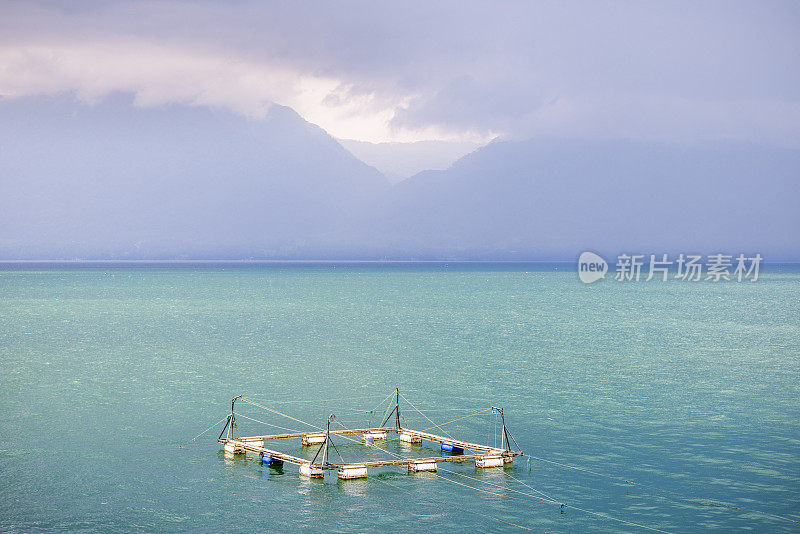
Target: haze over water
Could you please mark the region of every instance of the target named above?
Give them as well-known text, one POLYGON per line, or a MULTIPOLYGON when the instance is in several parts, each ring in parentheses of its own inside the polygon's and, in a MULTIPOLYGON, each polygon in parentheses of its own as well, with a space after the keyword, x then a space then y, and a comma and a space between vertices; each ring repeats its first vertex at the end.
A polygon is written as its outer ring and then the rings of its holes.
MULTIPOLYGON (((800 482, 800 270, 794 266, 771 266, 756 283, 615 282, 609 279, 589 286, 580 283, 573 266, 538 264, 280 264, 272 265, 38 265, 2 266, 0 279, 0 531, 211 531, 298 530, 312 526, 347 531, 409 528, 434 531, 515 530, 511 523, 539 531, 572 532, 645 531, 632 523, 671 532, 750 530, 776 532, 797 531, 800 482), (226 460, 215 441, 221 427, 190 440, 228 414, 231 397, 241 394, 320 427, 331 412, 348 427, 377 423, 378 413, 369 414, 395 387, 437 424, 493 406, 504 406, 510 430, 523 450, 537 459, 516 458, 512 469, 477 470, 471 462, 444 465, 436 475, 407 475, 404 468, 371 469, 367 480, 339 482, 331 475, 322 483, 301 479, 288 463, 281 472, 260 466, 254 458, 226 460), (566 510, 534 499, 532 487, 567 504, 566 510), (586 513, 577 507, 631 522, 624 523, 586 513), (658 487, 625 484, 625 479, 658 487)), ((239 423, 242 434, 281 432, 265 423, 294 430, 308 430, 296 422, 243 404, 239 423)), ((494 441, 492 416, 480 415, 444 427, 456 437, 479 442, 494 441)), ((336 443, 347 461, 381 454, 340 438, 336 443)), ((294 441, 275 445, 281 450, 310 457, 316 452, 294 441)), ((431 425, 410 406, 401 407, 413 429, 431 425)), ((429 442, 412 454, 440 454, 429 442)), ((394 441, 385 447, 397 453, 409 453, 394 441)))

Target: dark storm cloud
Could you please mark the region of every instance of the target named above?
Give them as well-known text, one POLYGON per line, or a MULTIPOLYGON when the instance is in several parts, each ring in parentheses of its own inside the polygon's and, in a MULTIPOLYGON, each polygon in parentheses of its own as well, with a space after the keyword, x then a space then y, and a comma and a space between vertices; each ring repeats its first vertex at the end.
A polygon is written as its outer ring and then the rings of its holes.
POLYGON ((53 4, 3 3, 0 21, 0 93, 20 94, 67 89, 97 94, 116 89, 140 91, 153 100, 179 100, 228 105, 240 111, 272 100, 297 107, 301 113, 329 128, 334 123, 353 132, 335 132, 344 137, 374 137, 376 131, 418 131, 420 136, 558 135, 563 136, 646 136, 669 139, 739 138, 796 146, 800 141, 800 38, 800 4, 788 2, 626 3, 574 2, 510 2, 506 3, 420 2, 256 2, 134 2, 57 3, 53 4), (147 59, 175 53, 174 65, 198 60, 191 77, 194 88, 175 87, 147 69, 147 59), (103 68, 126 46, 141 51, 141 63, 132 62, 135 82, 112 69, 103 68), (96 66, 81 70, 65 58, 96 66), (89 51, 112 50, 98 59, 89 51), (307 81, 293 85, 293 76, 307 81))

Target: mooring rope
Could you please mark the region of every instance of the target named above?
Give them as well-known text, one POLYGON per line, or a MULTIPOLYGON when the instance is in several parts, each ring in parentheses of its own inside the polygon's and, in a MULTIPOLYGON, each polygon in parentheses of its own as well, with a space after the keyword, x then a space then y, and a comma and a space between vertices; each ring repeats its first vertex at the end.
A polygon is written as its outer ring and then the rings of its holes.
MULTIPOLYGON (((468 415, 437 425, 437 427, 440 427, 446 425, 471 417, 484 413, 493 409, 492 407, 485 409, 475 413, 468 415)), ((434 428, 436 427, 430 427, 424 430, 423 431, 423 432, 434 428)))
MULTIPOLYGON (((382 448, 378 446, 373 443, 372 447, 392 456, 398 459, 405 459, 401 456, 396 454, 382 448)), ((340 434, 336 436, 338 436, 359 444, 363 443, 359 440, 357 440, 348 436, 344 434, 340 434)), ((342 423, 335 419, 333 419, 337 422, 347 431, 353 431, 349 428, 342 423)))
MULTIPOLYGON (((453 505, 452 502, 447 502, 448 507, 453 509, 462 511, 496 521, 525 530, 532 530, 531 528, 521 525, 493 516, 462 507, 453 505)), ((399 490, 404 491, 409 494, 411 493, 405 488, 403 488, 384 479, 377 479, 399 490)), ((437 499, 432 499, 426 496, 426 500, 435 500, 436 502, 443 503, 444 501, 437 499)))
POLYGON ((382 405, 389 399, 390 399, 393 394, 394 396, 394 392, 390 392, 390 394, 388 395, 371 410, 366 411, 366 412, 371 414, 375 411, 374 410, 378 408, 382 405))
POLYGON ((443 471, 479 482, 517 493, 538 498, 544 502, 559 505, 563 504, 563 503, 529 486, 530 489, 538 493, 541 493, 544 498, 532 495, 526 492, 492 482, 469 476, 449 469, 441 468, 443 471))
POLYGON ((554 499, 548 495, 541 491, 536 489, 520 480, 514 477, 508 473, 505 473, 505 475, 526 487, 534 491, 543 495, 548 498, 554 500, 552 501, 556 501, 556 499, 554 499))
POLYGON ((237 412, 234 414, 238 417, 242 417, 261 424, 287 431, 294 433, 301 433, 301 430, 292 429, 276 425, 258 420, 243 414, 237 412))
POLYGON ((541 461, 574 470, 585 472, 593 475, 607 478, 630 485, 636 485, 653 489, 659 491, 676 495, 697 501, 706 501, 715 505, 735 509, 739 509, 739 507, 720 501, 690 495, 665 489, 639 482, 634 482, 618 476, 602 473, 585 468, 575 466, 525 454, 524 456, 532 459, 541 461))
POLYGON ((609 520, 615 521, 630 525, 639 527, 648 530, 659 532, 665 534, 672 534, 671 532, 641 524, 617 518, 601 512, 596 512, 586 509, 581 508, 573 505, 569 505, 569 509, 570 508, 574 509, 609 520))
MULTIPOLYGON (((541 497, 535 496, 525 492, 489 481, 480 479, 455 471, 443 468, 441 469, 447 472, 473 480, 479 482, 495 486, 504 489, 541 499, 541 497)), ((535 492, 541 494, 546 500, 546 502, 550 502, 554 504, 563 504, 562 502, 522 482, 506 473, 506 475, 535 492)))
POLYGON ((196 436, 187 442, 182 445, 179 445, 179 448, 182 448, 187 445, 195 441, 196 439, 212 429, 222 422, 227 420, 228 416, 226 416, 206 429, 196 436))
MULTIPOLYGON (((505 495, 501 493, 479 488, 442 476, 437 473, 433 473, 440 479, 480 492, 508 499, 530 502, 536 502, 544 504, 555 504, 559 505, 563 508, 568 507, 555 500, 545 500, 538 496, 510 488, 500 487, 537 499, 534 501, 527 499, 505 495)), ((595 516, 652 531, 659 532, 663 534, 673 534, 668 531, 618 518, 611 516, 607 514, 593 511, 572 505, 569 505, 569 507, 595 516)), ((529 528, 490 516, 485 516, 523 529, 530 530, 529 528)), ((467 477, 472 478, 457 472, 443 469, 448 472, 467 477)), ((497 484, 491 484, 497 486, 497 484)))
POLYGON ((774 514, 756 509, 747 507, 733 505, 722 501, 695 496, 679 492, 668 490, 644 483, 631 481, 618 476, 603 473, 554 461, 525 454, 526 457, 560 466, 566 468, 589 473, 593 475, 607 478, 630 485, 638 486, 669 494, 676 495, 707 506, 717 506, 735 510, 740 510, 747 511, 774 518, 799 524, 799 521, 790 517, 774 514))
MULTIPOLYGON (((494 408, 487 408, 487 409, 464 416, 432 427, 429 427, 417 432, 426 432, 435 428, 439 428, 444 431, 441 427, 448 424, 464 419, 478 415, 484 413, 493 409, 494 408)), ((400 439, 400 437, 397 437, 387 441, 387 442, 394 441, 400 439)), ((448 434, 450 437, 456 441, 461 441, 457 440, 448 434)), ((412 429, 412 433, 414 432, 412 429)))
POLYGON ((435 425, 435 427, 443 431, 446 435, 452 439, 455 439, 446 430, 442 429, 440 425, 438 425, 432 420, 423 413, 412 403, 402 394, 401 395, 398 390, 398 395, 403 398, 404 401, 408 402, 409 405, 421 415, 431 423, 435 425))
MULTIPOLYGON (((329 402, 366 399, 371 399, 380 398, 380 395, 369 395, 367 396, 354 396, 337 398, 306 400, 286 400, 282 401, 278 400, 265 400, 259 402, 268 403, 272 405, 277 404, 311 404, 325 402, 329 402)), ((390 396, 394 394, 395 393, 391 393, 390 396)))
POLYGON ((247 398, 242 396, 241 399, 256 406, 260 407, 268 411, 295 421, 306 425, 319 430, 324 430, 324 429, 315 425, 306 422, 288 415, 275 410, 269 408, 247 398))
POLYGON ((501 493, 479 488, 463 483, 457 481, 447 477, 445 477, 437 473, 433 473, 440 479, 465 487, 472 489, 476 491, 497 496, 507 499, 529 502, 535 502, 545 504, 555 504, 560 505, 559 503, 545 500, 537 496, 530 495, 523 493, 525 495, 535 497, 535 501, 528 499, 506 495, 501 493))
MULTIPOLYGON (((385 422, 388 418, 389 415, 391 411, 392 406, 390 402, 380 419, 381 422, 385 422)), ((369 421, 371 424, 371 419, 369 421)))
MULTIPOLYGON (((562 508, 571 508, 606 519, 642 528, 648 530, 659 532, 665 534, 672 534, 671 532, 646 525, 629 521, 611 516, 607 514, 593 511, 572 505, 561 504, 562 508)), ((535 501, 506 495, 499 493, 481 489, 442 476, 437 474, 438 478, 481 492, 500 496, 504 498, 509 499, 531 502, 536 502, 550 504, 558 504, 558 501, 547 501, 536 495, 518 492, 538 500, 535 501)))

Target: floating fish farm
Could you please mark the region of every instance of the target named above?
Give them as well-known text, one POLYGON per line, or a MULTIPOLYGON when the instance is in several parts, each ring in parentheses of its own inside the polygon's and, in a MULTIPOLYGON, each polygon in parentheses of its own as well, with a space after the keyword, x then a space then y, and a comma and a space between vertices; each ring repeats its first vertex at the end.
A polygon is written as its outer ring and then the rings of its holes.
POLYGON ((474 443, 428 432, 450 422, 421 430, 409 429, 401 412, 400 398, 406 399, 395 389, 395 404, 379 427, 350 429, 345 427, 331 430, 331 423, 336 421, 335 416, 329 416, 325 427, 319 427, 273 409, 241 396, 234 397, 231 401, 231 412, 217 440, 223 447, 226 455, 253 453, 260 457, 262 464, 277 467, 287 463, 297 465, 300 477, 323 478, 328 470, 336 470, 338 478, 343 480, 364 478, 371 468, 407 466, 408 473, 435 472, 439 463, 448 462, 474 462, 477 468, 500 468, 512 463, 514 457, 524 455, 505 423, 504 413, 501 408, 493 407, 457 419, 451 422, 491 411, 499 415, 501 427, 499 447, 474 443), (307 425, 318 430, 307 432, 245 436, 239 434, 235 405, 238 400, 252 404, 273 413, 307 425), (334 437, 376 448, 394 457, 381 460, 346 462, 333 441, 334 437), (381 448, 377 443, 396 439, 411 444, 420 444, 426 441, 438 443, 443 455, 419 458, 399 455, 381 448), (302 446, 317 447, 316 453, 311 460, 268 448, 267 443, 280 440, 299 440, 302 446), (335 452, 339 461, 331 461, 331 452, 335 452), (396 436, 389 439, 390 433, 396 436))

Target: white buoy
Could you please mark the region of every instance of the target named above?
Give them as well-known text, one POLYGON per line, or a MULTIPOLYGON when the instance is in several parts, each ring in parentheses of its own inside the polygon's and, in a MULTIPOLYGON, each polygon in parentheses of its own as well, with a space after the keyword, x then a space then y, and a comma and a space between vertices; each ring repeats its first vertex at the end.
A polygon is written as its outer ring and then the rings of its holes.
POLYGON ((408 443, 422 443, 422 437, 418 434, 414 434, 416 433, 402 431, 400 434, 400 441, 408 443))
POLYGON ((325 440, 325 433, 312 433, 310 434, 304 434, 301 438, 301 444, 304 446, 319 444, 323 443, 325 440))
POLYGON ((422 472, 426 471, 431 472, 437 472, 437 464, 435 461, 427 460, 423 460, 421 461, 413 461, 409 462, 408 467, 408 472, 422 472))
POLYGON ((488 456, 488 455, 476 459, 475 462, 476 467, 483 468, 497 467, 501 467, 505 464, 502 456, 488 456))
POLYGON ((362 434, 362 439, 366 442, 369 436, 372 438, 373 442, 377 440, 386 440, 387 435, 385 431, 373 431, 362 434))
POLYGON ((231 441, 227 441, 224 446, 224 450, 226 454, 237 454, 244 453, 244 449, 242 443, 231 441))
POLYGON ((347 467, 343 467, 338 470, 338 479, 352 479, 365 478, 367 475, 367 467, 363 465, 348 465, 347 467))
POLYGON ((324 471, 321 467, 313 466, 310 464, 301 464, 299 470, 299 475, 311 478, 324 478, 324 471))

